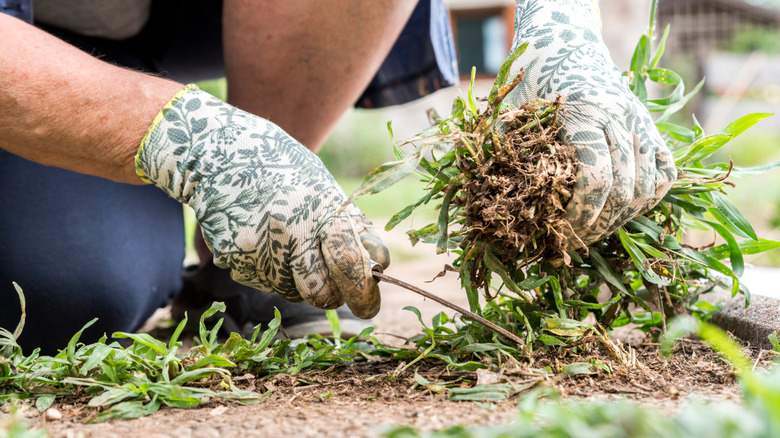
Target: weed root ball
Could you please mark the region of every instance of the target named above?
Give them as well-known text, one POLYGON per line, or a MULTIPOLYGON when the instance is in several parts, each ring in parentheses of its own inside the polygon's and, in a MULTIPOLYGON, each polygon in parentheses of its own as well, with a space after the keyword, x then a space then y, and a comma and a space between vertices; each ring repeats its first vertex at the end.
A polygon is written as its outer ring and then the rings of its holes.
MULTIPOLYGON (((570 227, 566 217, 565 207, 572 195, 577 164, 573 148, 558 140, 559 125, 557 116, 562 107, 562 102, 529 102, 521 107, 501 112, 490 134, 481 137, 485 139, 481 149, 488 152, 480 159, 462 159, 458 163, 463 183, 452 202, 463 207, 464 225, 468 232, 466 240, 491 252, 506 266, 524 265, 540 258, 569 262, 565 235, 570 227)), ((484 283, 483 263, 476 263, 474 273, 477 284, 484 283)))

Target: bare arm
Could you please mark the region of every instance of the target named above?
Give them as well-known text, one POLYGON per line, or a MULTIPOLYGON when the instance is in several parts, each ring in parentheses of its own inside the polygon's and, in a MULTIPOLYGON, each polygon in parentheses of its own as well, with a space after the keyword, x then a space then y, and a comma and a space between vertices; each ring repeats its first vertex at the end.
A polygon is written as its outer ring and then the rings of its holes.
POLYGON ((182 84, 118 67, 101 61, 15 18, 0 13, 0 109, 0 148, 35 162, 128 183, 141 183, 135 172, 133 159, 143 136, 162 106, 180 89, 182 84))
POLYGON ((264 117, 277 124, 310 149, 317 150, 337 121, 358 99, 389 52, 414 8, 417 0, 353 0, 293 2, 286 1, 228 0, 224 3, 224 34, 226 73, 229 85, 229 102, 245 110, 264 117))

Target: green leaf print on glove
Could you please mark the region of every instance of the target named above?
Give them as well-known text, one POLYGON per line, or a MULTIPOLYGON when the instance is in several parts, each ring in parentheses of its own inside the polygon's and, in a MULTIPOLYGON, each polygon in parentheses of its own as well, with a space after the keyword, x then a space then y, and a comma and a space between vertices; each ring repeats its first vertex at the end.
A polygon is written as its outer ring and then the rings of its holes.
POLYGON ((369 319, 378 312, 380 304, 379 288, 371 273, 371 259, 387 266, 389 259, 387 250, 370 229, 371 225, 352 203, 340 213, 341 207, 347 198, 319 159, 310 151, 273 123, 238 109, 192 86, 186 86, 164 107, 149 130, 136 156, 136 169, 141 178, 154 184, 172 197, 192 207, 217 266, 230 269, 233 280, 262 291, 279 293, 293 303, 304 300, 319 308, 330 309, 346 303, 356 316, 369 319))
POLYGON ((505 100, 506 104, 517 106, 535 98, 555 99, 558 95, 565 97, 565 110, 561 116, 563 141, 575 147, 579 164, 574 195, 567 207, 567 216, 577 237, 586 244, 598 241, 628 221, 653 207, 667 192, 676 178, 676 170, 671 154, 656 128, 648 111, 630 91, 628 80, 613 63, 601 36, 599 12, 592 0, 519 0, 516 8, 514 48, 525 42, 529 43, 527 50, 514 65, 514 69, 525 68, 526 78, 505 100))

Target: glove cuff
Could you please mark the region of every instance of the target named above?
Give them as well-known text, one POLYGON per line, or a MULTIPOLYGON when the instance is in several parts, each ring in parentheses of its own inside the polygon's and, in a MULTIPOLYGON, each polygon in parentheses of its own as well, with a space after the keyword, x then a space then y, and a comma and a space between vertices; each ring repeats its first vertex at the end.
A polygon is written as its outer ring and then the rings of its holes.
POLYGON ((152 135, 152 134, 165 118, 165 114, 178 103, 178 102, 187 92, 200 89, 196 84, 188 84, 179 90, 163 107, 158 113, 144 136, 135 156, 134 160, 136 173, 143 182, 148 183, 154 183, 149 177, 142 163, 142 156, 145 147, 148 143, 152 135))

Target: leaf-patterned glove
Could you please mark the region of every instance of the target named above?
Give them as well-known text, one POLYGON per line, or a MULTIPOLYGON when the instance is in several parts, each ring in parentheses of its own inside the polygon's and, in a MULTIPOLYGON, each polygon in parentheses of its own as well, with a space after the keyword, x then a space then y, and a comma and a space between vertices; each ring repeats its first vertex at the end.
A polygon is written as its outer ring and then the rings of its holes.
POLYGON ((275 292, 294 302, 304 300, 319 308, 330 309, 346 303, 355 315, 362 318, 371 318, 379 311, 380 299, 378 286, 372 275, 372 260, 386 266, 389 262, 388 252, 379 238, 370 231, 370 223, 352 203, 341 213, 340 208, 347 198, 318 158, 275 124, 236 108, 192 86, 186 86, 161 111, 148 131, 136 156, 136 171, 143 180, 153 183, 172 197, 193 207, 205 241, 214 254, 214 262, 217 266, 230 269, 232 278, 240 283, 267 292, 275 292))
MULTIPOLYGON (((527 50, 512 66, 516 70, 523 66, 526 71, 525 79, 504 101, 509 104, 517 106, 534 98, 555 99, 559 94, 565 98, 561 132, 564 142, 575 147, 579 165, 574 194, 567 207, 567 216, 577 237, 585 244, 590 244, 606 236, 631 219, 653 207, 667 192, 676 178, 676 169, 670 152, 657 130, 648 111, 630 90, 627 79, 614 64, 602 39, 599 12, 594 0, 518 0, 515 18, 514 48, 527 41, 527 50)), ((580 246, 576 240, 569 236, 574 246, 580 246)))

